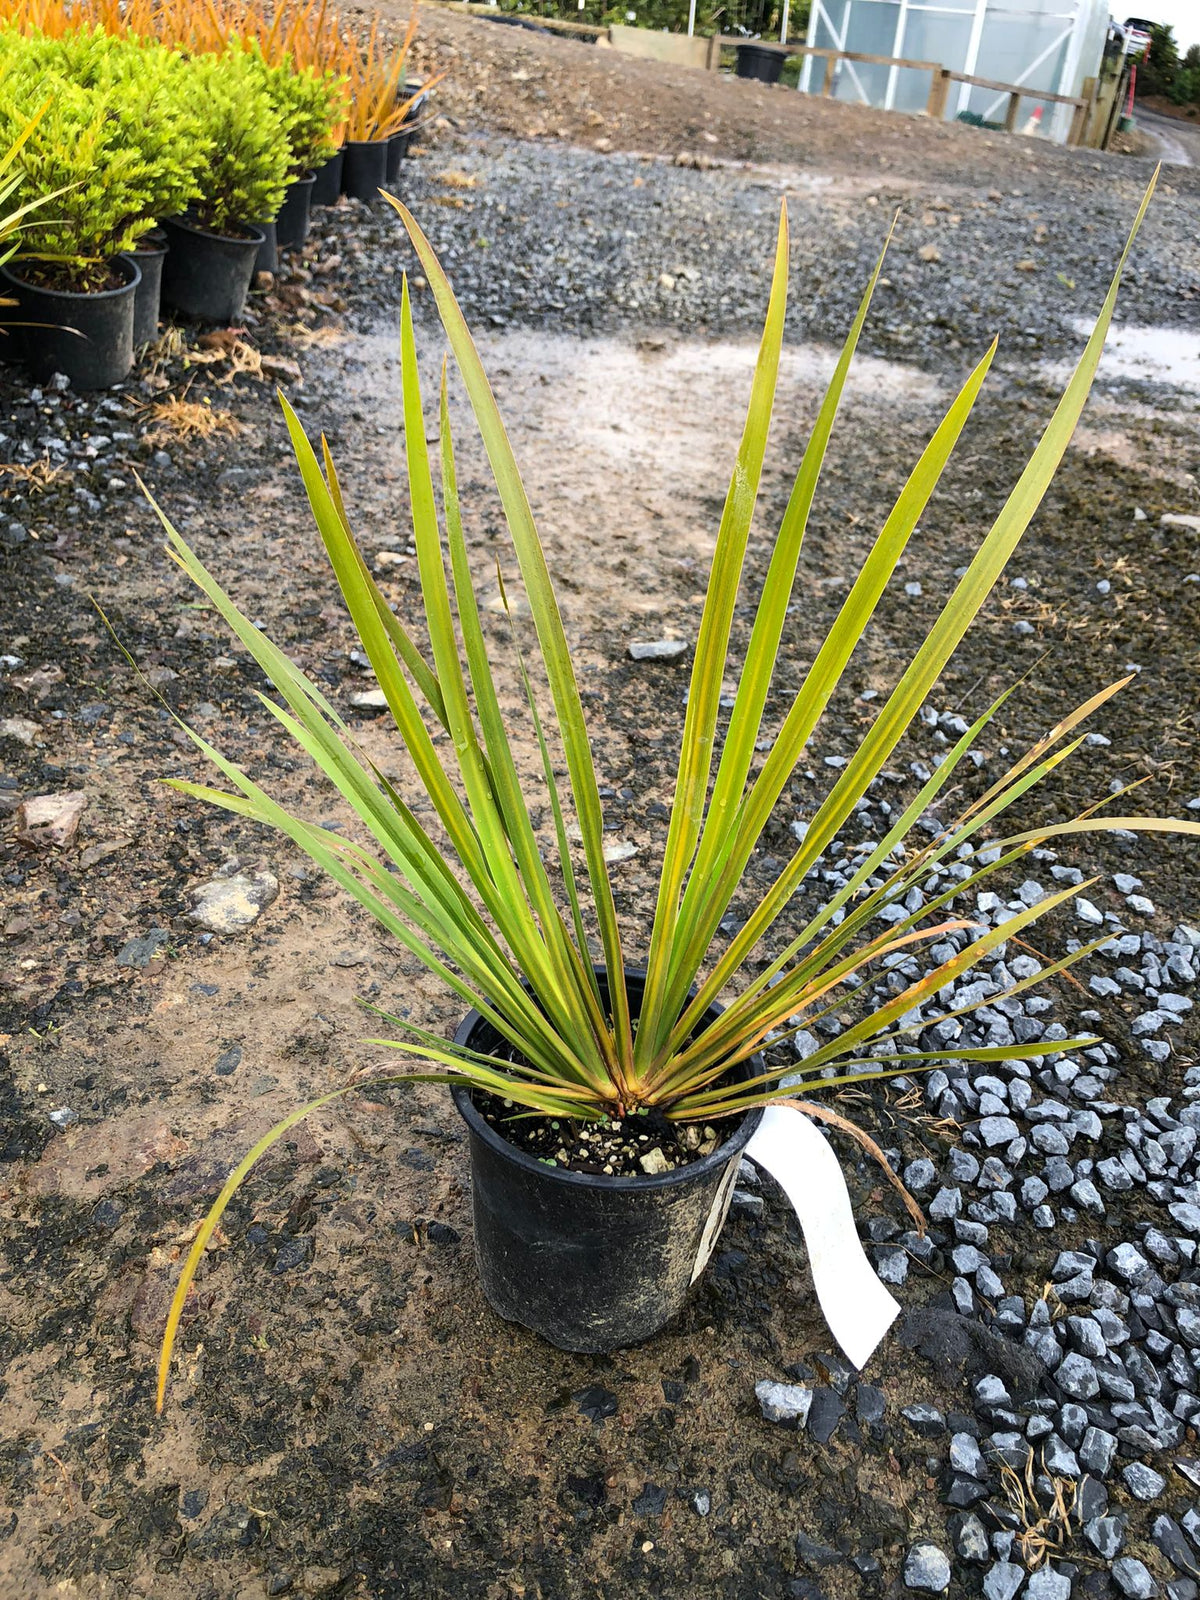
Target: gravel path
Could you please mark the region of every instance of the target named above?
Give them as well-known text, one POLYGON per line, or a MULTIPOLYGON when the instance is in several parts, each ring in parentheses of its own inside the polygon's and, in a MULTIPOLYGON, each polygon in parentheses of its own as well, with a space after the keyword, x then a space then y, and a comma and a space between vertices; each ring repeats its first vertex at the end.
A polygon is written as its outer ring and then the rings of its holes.
MULTIPOLYGON (((649 325, 712 336, 755 336, 764 303, 781 198, 788 204, 792 241, 792 291, 788 320, 793 337, 840 343, 895 215, 900 218, 866 336, 867 348, 924 365, 958 368, 999 333, 1002 363, 1079 350, 1078 321, 1097 312, 1151 167, 1133 161, 1059 192, 1034 177, 1002 190, 964 176, 957 183, 897 182, 758 167, 691 168, 625 154, 601 155, 561 146, 459 139, 405 169, 401 189, 440 252, 469 314, 485 324, 612 332, 649 325)), ((1121 320, 1200 329, 1200 200, 1173 193, 1167 180, 1162 200, 1147 220, 1121 303, 1121 320)), ((373 229, 361 268, 371 296, 352 307, 354 322, 365 328, 398 303, 400 271, 411 263, 390 212, 373 229)))

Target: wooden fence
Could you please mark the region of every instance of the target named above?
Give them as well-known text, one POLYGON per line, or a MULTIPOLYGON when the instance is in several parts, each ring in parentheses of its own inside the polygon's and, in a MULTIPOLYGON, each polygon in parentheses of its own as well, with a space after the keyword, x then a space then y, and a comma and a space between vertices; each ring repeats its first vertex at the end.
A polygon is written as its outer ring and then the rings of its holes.
MULTIPOLYGON (((1043 103, 1071 105, 1075 110, 1066 142, 1071 146, 1083 143, 1095 96, 1094 81, 1088 79, 1082 96, 1067 96, 1003 82, 946 68, 936 62, 798 44, 776 45, 753 41, 782 54, 824 58, 825 66, 820 95, 829 96, 833 90, 838 64, 842 61, 931 73, 931 83, 925 111, 934 120, 944 120, 951 84, 959 82, 990 90, 1008 97, 1003 126, 1008 133, 1016 130, 1020 100, 1029 99, 1043 103)), ((717 42, 720 47, 736 49, 739 44, 749 42, 736 36, 720 35, 717 42)))

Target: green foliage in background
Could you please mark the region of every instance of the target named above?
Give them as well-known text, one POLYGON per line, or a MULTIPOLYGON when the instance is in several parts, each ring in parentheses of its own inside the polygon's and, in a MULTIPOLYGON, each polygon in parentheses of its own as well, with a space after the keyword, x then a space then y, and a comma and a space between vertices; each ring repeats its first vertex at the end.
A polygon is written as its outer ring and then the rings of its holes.
POLYGON ((22 207, 39 209, 21 232, 21 252, 53 264, 42 267, 59 286, 87 290, 105 282, 111 257, 130 248, 162 218, 190 210, 200 225, 224 234, 277 214, 290 178, 321 163, 336 148, 332 130, 344 114, 344 83, 334 75, 266 62, 258 45, 233 41, 224 53, 186 56, 151 39, 115 36, 100 29, 66 30, 59 38, 11 28, 0 30, 0 150, 13 144, 43 107, 44 111, 22 146, 12 185, 22 207))
POLYGON ((1151 43, 1143 59, 1137 63, 1137 92, 1139 96, 1161 96, 1180 106, 1200 106, 1200 45, 1193 45, 1181 60, 1173 29, 1170 25, 1152 24, 1149 29, 1151 43))
POLYGON ((180 210, 195 196, 212 151, 188 62, 163 47, 116 39, 98 30, 53 39, 0 32, 0 144, 8 145, 43 105, 46 109, 21 150, 19 194, 24 203, 43 205, 23 231, 21 253, 52 259, 65 286, 85 289, 105 280, 109 258, 132 247, 163 216, 180 210))
POLYGON ((249 224, 274 217, 282 204, 292 165, 292 152, 284 122, 266 87, 266 67, 249 53, 236 47, 224 56, 200 56, 192 63, 214 152, 204 176, 202 193, 194 200, 191 211, 199 225, 216 233, 229 234, 249 224))
MULTIPOLYGON (((614 4, 612 0, 585 0, 582 8, 571 0, 500 0, 500 8, 508 12, 604 27, 621 24, 677 33, 686 33, 689 11, 689 0, 632 0, 614 4)), ((782 0, 696 0, 694 32, 699 35, 727 34, 779 38, 783 11, 782 0)), ((802 40, 807 29, 812 0, 800 0, 789 7, 788 37, 793 43, 802 40)))
POLYGON ((295 177, 314 169, 334 154, 337 146, 333 131, 345 115, 345 80, 331 73, 322 74, 311 68, 297 70, 290 62, 272 66, 265 61, 258 42, 243 44, 235 41, 230 48, 243 51, 258 66, 266 94, 279 118, 289 149, 289 177, 295 177))

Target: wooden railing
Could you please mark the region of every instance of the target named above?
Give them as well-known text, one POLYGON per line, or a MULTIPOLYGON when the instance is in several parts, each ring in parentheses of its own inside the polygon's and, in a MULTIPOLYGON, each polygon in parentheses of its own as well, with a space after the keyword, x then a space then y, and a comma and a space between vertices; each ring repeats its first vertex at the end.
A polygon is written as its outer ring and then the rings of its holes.
MULTIPOLYGON (((1081 144, 1093 96, 1068 96, 1029 88, 945 68, 940 63, 800 44, 777 45, 757 40, 753 42, 784 54, 824 58, 825 66, 820 95, 828 97, 833 91, 838 63, 844 61, 931 73, 931 84, 925 110, 927 115, 938 121, 945 119, 951 83, 959 82, 994 91, 1009 98, 1003 125, 1009 133, 1016 131, 1019 104, 1022 99, 1073 106, 1075 111, 1067 141, 1069 145, 1081 144)), ((739 44, 751 42, 737 36, 719 35, 717 41, 719 47, 736 49, 739 44)))

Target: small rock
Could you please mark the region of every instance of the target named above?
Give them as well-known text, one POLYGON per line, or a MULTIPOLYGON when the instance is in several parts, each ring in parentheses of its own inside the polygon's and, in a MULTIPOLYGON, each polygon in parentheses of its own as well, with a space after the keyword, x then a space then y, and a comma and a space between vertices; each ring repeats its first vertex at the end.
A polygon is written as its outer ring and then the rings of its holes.
POLYGON ((979 1133, 985 1144, 990 1148, 1003 1144, 1010 1144, 1019 1137, 1019 1128, 1013 1120, 1006 1116, 987 1116, 982 1119, 979 1125, 979 1133))
POLYGON ((1087 1540, 1102 1558, 1110 1561, 1118 1555, 1125 1542, 1124 1527, 1121 1518, 1110 1516, 1093 1519, 1085 1525, 1084 1534, 1087 1540))
POLYGON ((187 917, 199 926, 211 932, 224 934, 238 932, 253 925, 262 913, 277 897, 279 885, 273 873, 264 869, 250 875, 240 874, 224 879, 217 879, 190 890, 195 902, 187 917))
POLYGON ((647 642, 632 642, 628 648, 629 656, 636 661, 673 660, 684 654, 690 648, 687 640, 659 640, 647 642))
POLYGON ((1166 1479, 1153 1469, 1141 1462, 1133 1462, 1122 1471, 1122 1478, 1130 1493, 1139 1501, 1149 1502, 1159 1497, 1166 1488, 1166 1479))
POLYGON ((41 730, 38 724, 27 718, 14 717, 0 720, 0 738, 11 738, 32 749, 36 738, 41 730))
POLYGON ((951 1467, 954 1471, 963 1473, 980 1481, 985 1480, 988 1476, 986 1464, 976 1438, 969 1433, 961 1432, 952 1435, 949 1458, 951 1467))
POLYGON ((1025 1592, 1026 1600, 1070 1600, 1072 1587, 1070 1578, 1064 1573, 1057 1571, 1046 1563, 1031 1574, 1025 1592))
POLYGON ((1159 1592, 1158 1586, 1148 1570, 1142 1562, 1134 1557, 1125 1556, 1117 1559, 1112 1566, 1112 1577, 1127 1600, 1152 1600, 1159 1592))
POLYGON ((18 806, 15 814, 16 836, 21 843, 37 848, 63 847, 75 836, 82 815, 88 803, 87 796, 78 790, 60 794, 32 797, 18 806))
POLYGON ((946 1429, 945 1419, 940 1410, 926 1402, 916 1402, 902 1409, 901 1414, 919 1436, 928 1438, 937 1437, 944 1433, 946 1429))
POLYGON ((672 1170, 669 1162, 661 1149, 656 1146, 639 1157, 639 1164, 645 1174, 653 1176, 672 1170))
POLYGON ((950 1564, 945 1554, 934 1544, 922 1541, 912 1546, 905 1560, 903 1574, 906 1587, 928 1593, 942 1593, 947 1589, 951 1576, 950 1564))
POLYGON ((1178 1570, 1190 1575, 1197 1571, 1197 1557, 1179 1525, 1170 1516, 1160 1515, 1153 1524, 1152 1537, 1157 1547, 1178 1570))
POLYGON ((1088 1358, 1077 1352, 1071 1352, 1062 1361, 1055 1374, 1056 1380, 1063 1391, 1076 1399, 1083 1400, 1092 1398, 1099 1393, 1100 1387, 1094 1363, 1088 1358))
POLYGON ((151 928, 147 933, 128 940, 117 954, 116 966, 126 968, 145 969, 157 955, 160 950, 170 942, 170 931, 162 928, 151 928))
POLYGON ((303 376, 300 366, 294 359, 278 354, 262 353, 260 357, 262 373, 265 377, 278 383, 290 382, 297 384, 303 384, 303 376))
POLYGON ((966 1512, 958 1523, 955 1535, 955 1549, 961 1559, 977 1564, 984 1564, 989 1558, 990 1548, 986 1529, 978 1516, 972 1512, 966 1512))
POLYGON ((985 1600, 1013 1600, 1025 1578, 1024 1569, 1013 1563, 1002 1561, 994 1564, 984 1577, 982 1587, 985 1600))
POLYGON ((812 1403, 813 1391, 809 1388, 799 1385, 791 1385, 769 1380, 762 1380, 755 1385, 755 1393, 760 1405, 763 1418, 768 1422, 781 1423, 793 1423, 802 1428, 806 1420, 812 1403))
POLYGON ((821 1445, 829 1443, 845 1412, 845 1406, 833 1388, 821 1386, 813 1391, 811 1407, 807 1422, 807 1430, 811 1438, 821 1445))
POLYGON ((357 709, 386 709, 388 704, 386 695, 383 689, 377 688, 353 692, 350 697, 350 705, 357 709))

